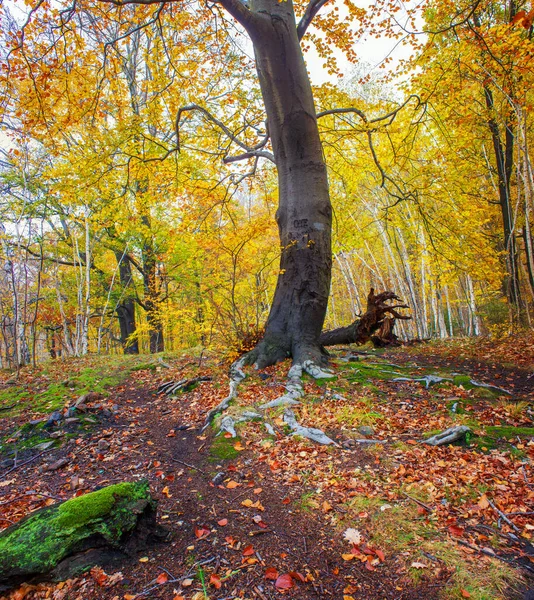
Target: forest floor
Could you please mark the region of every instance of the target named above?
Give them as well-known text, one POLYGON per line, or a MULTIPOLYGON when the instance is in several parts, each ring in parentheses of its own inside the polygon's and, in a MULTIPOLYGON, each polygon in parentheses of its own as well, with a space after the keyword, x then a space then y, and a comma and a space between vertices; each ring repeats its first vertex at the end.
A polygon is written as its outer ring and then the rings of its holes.
MULTIPOLYGON (((295 411, 301 424, 323 429, 338 444, 325 447, 290 434, 282 418, 284 408, 273 409, 269 417, 277 435, 269 435, 261 421, 240 425, 237 439, 219 435, 211 428, 199 433, 207 413, 228 394, 227 366, 216 355, 163 355, 164 367, 157 357, 101 357, 52 361, 37 369, 23 369, 18 380, 5 372, 0 387, 0 529, 6 528, 35 509, 118 482, 147 478, 158 505, 159 522, 169 531, 169 539, 125 560, 119 568, 94 569, 83 576, 60 583, 25 584, 1 597, 15 600, 44 598, 117 600, 139 598, 174 600, 272 599, 459 599, 489 600, 523 598, 534 573, 534 336, 501 340, 464 340, 423 344, 382 351, 367 348, 337 349, 333 358, 334 379, 317 381, 304 377, 305 396, 295 411), (463 444, 433 447, 422 440, 453 425, 468 425, 472 431, 463 444), (201 376, 212 378, 171 398, 156 392, 161 382, 201 376), (93 392, 84 410, 65 420, 65 409, 86 392, 93 392), (451 380, 426 387, 424 382, 400 380, 437 374, 451 380), (473 386, 471 379, 503 389, 473 386), (47 423, 55 410, 61 414, 60 421, 47 423)), ((289 364, 281 364, 259 373, 251 370, 239 387, 237 404, 252 407, 282 395, 289 364)))

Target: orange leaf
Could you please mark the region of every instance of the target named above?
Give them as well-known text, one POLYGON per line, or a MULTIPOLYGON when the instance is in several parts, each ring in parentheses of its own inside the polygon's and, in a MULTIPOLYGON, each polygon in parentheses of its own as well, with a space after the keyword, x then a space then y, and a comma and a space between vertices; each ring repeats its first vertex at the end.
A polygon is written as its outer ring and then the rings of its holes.
POLYGON ((167 582, 169 577, 168 576, 167 574, 163 572, 164 573, 160 573, 156 580, 156 583, 161 585, 167 582))
POLYGON ((216 523, 220 526, 226 526, 228 523, 228 519, 224 518, 220 520, 216 523))
POLYGON ((194 532, 196 537, 200 539, 207 537, 210 534, 210 530, 204 527, 195 527, 194 532))
POLYGON ((239 440, 234 446, 233 446, 236 451, 241 451, 245 450, 245 448, 241 443, 239 440))
POLYGON ((216 589, 220 589, 222 587, 222 583, 219 575, 215 574, 211 574, 210 579, 210 584, 212 584, 216 589))
POLYGON ((248 545, 248 546, 244 548, 243 552, 243 556, 251 556, 254 554, 254 550, 252 545, 248 545))
POLYGON ((234 489, 240 485, 240 484, 235 481, 232 480, 228 482, 226 487, 229 489, 234 489))
POLYGON ((471 596, 471 595, 467 590, 463 589, 461 589, 461 593, 462 597, 466 598, 470 598, 471 596))

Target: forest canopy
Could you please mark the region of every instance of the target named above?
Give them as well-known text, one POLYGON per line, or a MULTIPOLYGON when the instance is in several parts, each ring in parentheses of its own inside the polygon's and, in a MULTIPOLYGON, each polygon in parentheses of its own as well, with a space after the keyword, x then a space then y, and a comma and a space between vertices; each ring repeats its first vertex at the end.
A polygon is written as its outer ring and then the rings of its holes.
POLYGON ((369 289, 392 290, 410 306, 412 319, 397 323, 397 333, 406 339, 494 333, 532 324, 534 302, 533 175, 530 157, 533 75, 532 4, 430 0, 419 6, 384 0, 364 9, 352 2, 290 2, 222 0, 218 2, 152 1, 51 2, 40 0, 2 5, 0 208, 1 213, 0 354, 3 367, 54 357, 99 352, 158 352, 193 347, 223 348, 232 355, 251 349, 265 335, 254 359, 265 365, 284 356, 318 359, 318 337, 322 330, 347 325, 364 312, 369 289), (393 51, 378 68, 360 62, 357 44, 370 35, 410 50, 392 69, 393 51), (326 66, 329 81, 312 86, 307 73, 315 60, 326 66), (298 296, 301 309, 288 317, 287 306, 298 296))

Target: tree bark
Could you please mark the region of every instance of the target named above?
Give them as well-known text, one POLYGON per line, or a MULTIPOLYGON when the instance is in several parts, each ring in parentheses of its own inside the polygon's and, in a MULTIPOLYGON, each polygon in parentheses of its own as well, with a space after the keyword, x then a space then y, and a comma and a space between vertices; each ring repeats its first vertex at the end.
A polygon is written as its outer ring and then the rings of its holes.
POLYGON ((311 87, 300 46, 292 3, 274 0, 252 0, 250 9, 254 16, 254 25, 248 28, 254 45, 256 65, 267 116, 268 127, 278 172, 279 206, 276 215, 281 245, 280 272, 263 339, 246 359, 261 368, 291 356, 295 362, 302 363, 306 360, 321 361, 324 355, 318 342, 326 312, 330 287, 332 259, 331 250, 331 233, 332 215, 327 176, 311 87))
POLYGON ((128 290, 132 284, 132 271, 130 262, 125 252, 116 251, 115 253, 119 266, 119 277, 123 289, 124 299, 116 306, 116 313, 119 321, 120 331, 120 340, 125 354, 139 354, 138 338, 134 337, 136 332, 135 311, 135 302, 134 298, 130 296, 128 290))
POLYGON ((354 343, 361 344, 371 341, 375 346, 380 347, 396 343, 397 337, 393 331, 395 319, 409 320, 412 316, 401 315, 396 309, 409 307, 405 304, 389 305, 385 303, 391 300, 402 302, 398 296, 389 290, 376 295, 372 287, 368 296, 366 313, 359 319, 355 321, 350 325, 325 332, 320 336, 320 345, 329 346, 354 343))

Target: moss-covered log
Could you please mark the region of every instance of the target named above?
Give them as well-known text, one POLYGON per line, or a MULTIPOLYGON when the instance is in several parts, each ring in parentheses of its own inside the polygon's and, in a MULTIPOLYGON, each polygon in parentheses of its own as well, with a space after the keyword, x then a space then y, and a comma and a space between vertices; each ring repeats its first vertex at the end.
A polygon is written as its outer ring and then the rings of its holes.
POLYGON ((156 501, 152 499, 146 480, 141 482, 116 484, 82 496, 38 510, 0 533, 0 583, 5 587, 36 578, 62 579, 83 571, 94 565, 112 561, 131 554, 144 545, 157 530, 156 519, 156 501))

